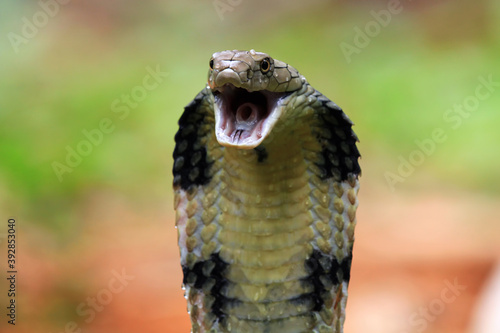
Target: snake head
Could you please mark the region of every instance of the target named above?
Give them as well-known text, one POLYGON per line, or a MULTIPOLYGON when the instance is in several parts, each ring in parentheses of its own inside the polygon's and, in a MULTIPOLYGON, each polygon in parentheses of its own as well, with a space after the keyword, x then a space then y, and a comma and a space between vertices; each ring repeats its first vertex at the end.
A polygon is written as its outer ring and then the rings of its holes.
POLYGON ((214 94, 215 102, 214 106, 216 125, 216 136, 218 141, 222 146, 246 149, 256 148, 269 134, 281 115, 280 99, 292 92, 298 90, 303 84, 303 79, 297 70, 283 62, 272 58, 266 54, 252 50, 248 51, 239 51, 235 50, 214 53, 209 63, 208 85, 214 94))

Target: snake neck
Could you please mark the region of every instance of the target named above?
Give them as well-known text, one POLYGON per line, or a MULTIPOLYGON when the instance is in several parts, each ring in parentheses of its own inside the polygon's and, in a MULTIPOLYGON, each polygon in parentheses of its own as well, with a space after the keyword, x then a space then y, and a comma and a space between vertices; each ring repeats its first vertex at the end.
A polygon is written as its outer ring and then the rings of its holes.
MULTIPOLYGON (((245 150, 229 147, 225 148, 221 163, 221 183, 222 183, 220 204, 227 209, 222 211, 222 219, 226 215, 231 215, 246 224, 246 228, 239 231, 257 235, 266 232, 255 229, 253 222, 272 225, 294 217, 306 211, 307 198, 309 194, 308 177, 308 163, 306 158, 307 152, 304 148, 304 143, 299 137, 310 137, 296 131, 290 131, 253 150, 245 150)), ((288 223, 284 223, 281 227, 282 232, 290 231, 294 228, 288 223)), ((300 131, 307 132, 308 128, 304 126, 300 131)), ((272 231, 267 231, 270 236, 272 231)), ((243 249, 245 244, 240 244, 243 249)))

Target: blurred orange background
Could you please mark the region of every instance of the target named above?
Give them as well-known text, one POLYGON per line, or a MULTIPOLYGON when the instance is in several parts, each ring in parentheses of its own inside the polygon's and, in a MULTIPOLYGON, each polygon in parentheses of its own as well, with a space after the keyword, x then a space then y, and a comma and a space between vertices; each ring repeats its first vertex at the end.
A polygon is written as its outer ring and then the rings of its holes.
POLYGON ((204 86, 211 53, 227 49, 256 49, 293 65, 313 86, 341 106, 354 122, 360 141, 362 174, 355 247, 345 332, 398 333, 473 333, 500 332, 494 318, 500 318, 500 296, 490 298, 490 309, 485 302, 494 289, 494 271, 500 263, 500 157, 498 153, 500 109, 500 4, 493 0, 473 1, 323 1, 152 1, 45 0, 1 3, 0 122, 0 279, 1 332, 120 332, 189 332, 190 326, 181 284, 182 278, 174 219, 171 170, 174 133, 183 108, 204 86), (7 219, 17 219, 17 325, 7 324, 7 219))

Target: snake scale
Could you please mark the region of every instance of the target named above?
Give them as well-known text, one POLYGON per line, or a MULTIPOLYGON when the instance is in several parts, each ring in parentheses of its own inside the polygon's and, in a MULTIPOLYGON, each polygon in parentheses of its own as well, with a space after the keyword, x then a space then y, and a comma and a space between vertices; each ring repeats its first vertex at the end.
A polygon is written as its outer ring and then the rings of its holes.
POLYGON ((344 319, 351 265, 360 170, 356 136, 352 130, 352 123, 342 109, 315 89, 291 66, 258 51, 234 51, 215 52, 209 62, 208 84, 185 109, 179 121, 179 129, 175 136, 174 162, 173 166, 176 218, 184 287, 193 332, 262 332, 267 333, 342 332, 344 319))

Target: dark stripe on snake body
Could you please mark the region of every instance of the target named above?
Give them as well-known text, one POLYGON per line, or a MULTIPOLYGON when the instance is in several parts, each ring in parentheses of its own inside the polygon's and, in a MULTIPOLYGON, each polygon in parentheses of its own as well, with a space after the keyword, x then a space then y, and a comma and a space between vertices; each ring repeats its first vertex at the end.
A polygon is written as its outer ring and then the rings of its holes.
POLYGON ((184 277, 183 278, 183 284, 187 285, 205 293, 215 298, 210 308, 210 312, 214 314, 217 320, 222 321, 226 316, 222 309, 229 304, 233 306, 240 302, 238 300, 225 297, 222 293, 222 291, 229 283, 225 276, 225 271, 229 265, 220 258, 219 253, 213 253, 209 260, 197 262, 191 269, 185 266, 182 267, 184 277))
MULTIPOLYGON (((336 258, 332 258, 324 254, 318 250, 313 250, 312 254, 304 263, 310 274, 301 281, 304 283, 313 285, 314 291, 289 300, 293 304, 309 307, 311 311, 319 312, 322 308, 324 303, 323 295, 342 282, 348 283, 350 278, 350 271, 352 259, 352 254, 345 258, 339 263, 336 258)), ((216 321, 222 322, 226 316, 223 309, 228 306, 233 307, 238 305, 241 301, 223 296, 223 290, 228 286, 229 282, 224 276, 229 265, 221 259, 218 253, 213 253, 209 260, 197 262, 192 268, 183 266, 183 284, 204 292, 207 295, 213 296, 214 300, 209 309, 215 316, 216 321)))
POLYGON ((313 311, 320 311, 324 303, 323 294, 330 291, 332 287, 338 285, 342 282, 348 283, 350 279, 350 271, 352 259, 352 253, 347 257, 343 259, 340 263, 334 258, 329 257, 318 250, 313 250, 312 255, 305 261, 306 269, 310 272, 309 276, 303 279, 303 283, 309 284, 313 284, 315 290, 311 293, 307 294, 307 297, 311 298, 315 305, 314 306, 313 311))

